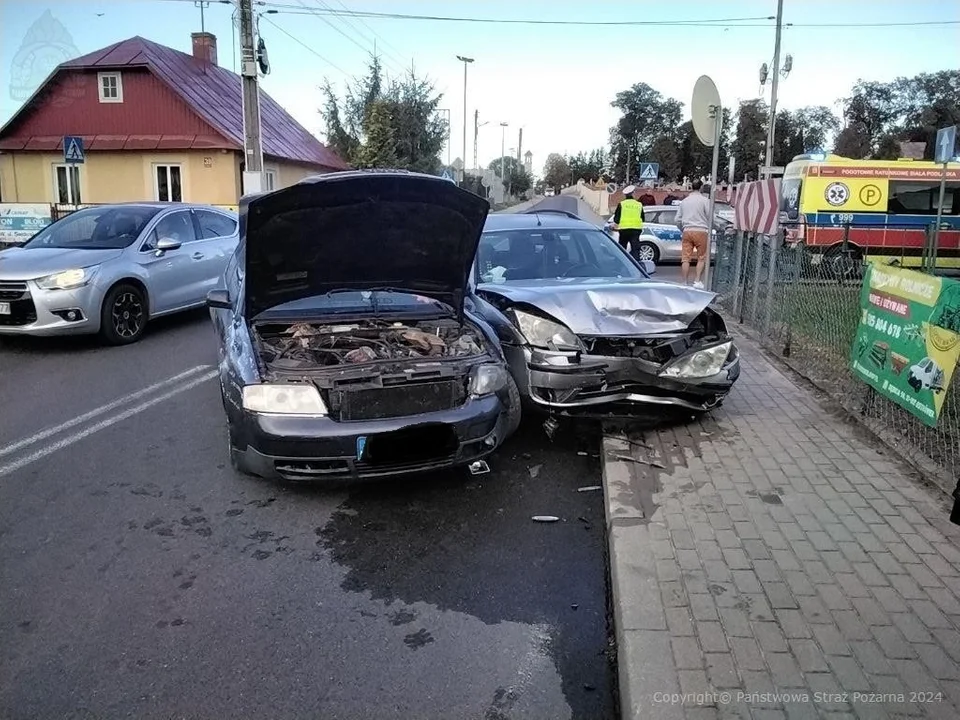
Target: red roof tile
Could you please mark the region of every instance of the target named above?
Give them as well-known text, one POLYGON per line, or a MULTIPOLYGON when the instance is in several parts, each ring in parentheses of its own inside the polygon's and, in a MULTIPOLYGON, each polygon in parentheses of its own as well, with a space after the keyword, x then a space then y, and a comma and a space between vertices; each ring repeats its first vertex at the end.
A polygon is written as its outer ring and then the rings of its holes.
MULTIPOLYGON (((204 63, 190 55, 136 36, 62 64, 63 69, 99 69, 131 67, 145 67, 187 102, 199 115, 228 139, 243 147, 243 126, 241 80, 240 76, 220 66, 204 63)), ((322 144, 266 93, 261 89, 261 118, 263 151, 265 155, 335 170, 349 167, 336 153, 322 144)), ((216 144, 206 144, 198 137, 198 146, 212 147, 216 144)), ((159 137, 151 144, 156 147, 159 137)), ((128 141, 127 148, 135 144, 128 141)))

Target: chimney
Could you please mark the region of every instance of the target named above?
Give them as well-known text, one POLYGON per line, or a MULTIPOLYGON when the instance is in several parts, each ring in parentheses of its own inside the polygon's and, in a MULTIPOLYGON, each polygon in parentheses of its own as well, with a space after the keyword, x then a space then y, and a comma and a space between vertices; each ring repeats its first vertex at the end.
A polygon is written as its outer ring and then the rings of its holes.
POLYGON ((196 32, 191 34, 192 44, 192 53, 195 58, 216 65, 217 63, 217 43, 216 36, 208 32, 196 32))

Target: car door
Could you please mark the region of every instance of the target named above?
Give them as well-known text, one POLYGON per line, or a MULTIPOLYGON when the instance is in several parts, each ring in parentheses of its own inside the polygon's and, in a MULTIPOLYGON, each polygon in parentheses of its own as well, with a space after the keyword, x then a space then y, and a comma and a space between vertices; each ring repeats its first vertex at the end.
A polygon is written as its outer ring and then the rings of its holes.
POLYGON ((238 242, 237 221, 226 213, 204 208, 195 208, 193 212, 198 236, 196 243, 199 253, 203 256, 199 260, 202 266, 203 281, 198 302, 202 302, 208 292, 220 285, 228 263, 236 251, 238 242))
POLYGON ((148 290, 151 300, 151 313, 155 315, 174 311, 194 303, 203 279, 202 267, 194 255, 198 253, 202 256, 195 244, 197 239, 195 226, 191 212, 185 209, 167 213, 158 220, 141 247, 140 263, 146 272, 148 290), (158 250, 159 240, 172 240, 180 243, 178 248, 167 250, 158 250))

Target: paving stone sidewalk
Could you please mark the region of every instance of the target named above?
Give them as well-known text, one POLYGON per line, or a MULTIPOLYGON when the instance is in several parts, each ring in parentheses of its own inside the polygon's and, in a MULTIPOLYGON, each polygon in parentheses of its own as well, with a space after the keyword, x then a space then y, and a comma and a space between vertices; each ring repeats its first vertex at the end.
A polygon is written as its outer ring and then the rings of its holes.
POLYGON ((960 528, 950 524, 947 497, 926 486, 870 436, 822 403, 807 386, 772 365, 752 342, 742 339, 743 375, 722 409, 693 424, 629 435, 611 434, 604 438, 604 472, 623 720, 663 718, 756 718, 960 718, 960 528))

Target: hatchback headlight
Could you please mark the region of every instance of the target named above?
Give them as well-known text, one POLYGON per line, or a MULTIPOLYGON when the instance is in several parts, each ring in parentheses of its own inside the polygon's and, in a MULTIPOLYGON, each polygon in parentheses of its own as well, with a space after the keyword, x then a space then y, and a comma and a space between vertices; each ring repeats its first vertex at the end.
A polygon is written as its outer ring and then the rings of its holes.
POLYGON ((504 368, 498 365, 492 364, 483 364, 475 367, 470 377, 469 388, 470 395, 481 396, 495 393, 503 388, 506 383, 506 372, 504 368))
POLYGON ((521 333, 529 344, 541 348, 562 348, 579 349, 580 345, 578 338, 570 329, 559 323, 519 310, 512 310, 514 322, 521 333))
POLYGON ((260 384, 244 386, 243 391, 243 408, 252 412, 274 414, 308 416, 324 416, 329 413, 317 388, 311 385, 301 384, 260 384))
POLYGON ((684 378, 701 378, 710 377, 719 373, 722 369, 732 349, 732 341, 728 341, 693 353, 679 359, 661 371, 660 375, 665 377, 684 378))
POLYGON ((40 288, 49 290, 60 289, 66 290, 81 287, 89 283, 95 277, 100 265, 83 268, 71 269, 40 278, 35 281, 40 288))

